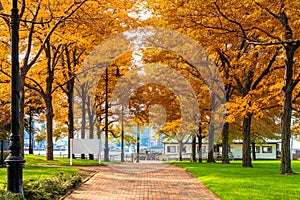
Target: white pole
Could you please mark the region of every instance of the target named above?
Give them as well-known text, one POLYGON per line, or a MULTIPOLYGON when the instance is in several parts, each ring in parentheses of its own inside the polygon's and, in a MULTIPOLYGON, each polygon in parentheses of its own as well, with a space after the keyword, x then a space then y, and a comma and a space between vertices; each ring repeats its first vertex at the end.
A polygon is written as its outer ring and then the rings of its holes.
POLYGON ((73 139, 70 139, 70 156, 69 154, 70 158, 70 166, 72 166, 72 159, 73 155, 72 157, 73 153, 73 139))

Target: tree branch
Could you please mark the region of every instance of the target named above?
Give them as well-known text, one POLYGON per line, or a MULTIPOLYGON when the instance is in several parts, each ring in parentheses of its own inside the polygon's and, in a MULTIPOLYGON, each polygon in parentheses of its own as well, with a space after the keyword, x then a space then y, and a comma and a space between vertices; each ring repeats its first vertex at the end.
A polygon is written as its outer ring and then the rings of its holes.
POLYGON ((214 4, 216 7, 219 13, 220 13, 222 17, 226 19, 228 21, 232 23, 237 25, 240 29, 241 30, 244 37, 244 38, 248 38, 247 37, 245 30, 244 30, 242 25, 240 25, 242 24, 238 22, 232 19, 231 19, 223 13, 217 3, 218 2, 214 2, 214 4))
POLYGON ((79 5, 68 14, 66 13, 69 12, 76 4, 77 6, 78 2, 74 2, 64 13, 68 15, 64 16, 61 16, 56 22, 46 36, 43 41, 37 53, 30 63, 28 65, 24 64, 25 72, 26 73, 27 73, 29 69, 33 66, 39 57, 43 50, 48 40, 52 34, 60 24, 66 20, 74 14, 84 3, 88 1, 89 0, 85 0, 81 2, 80 1, 79 5))
POLYGON ((281 47, 277 48, 275 53, 269 62, 268 66, 265 69, 256 80, 253 84, 252 86, 252 90, 255 90, 260 82, 261 82, 264 77, 269 73, 271 68, 273 64, 276 60, 276 58, 278 55, 278 53, 281 48, 279 48, 281 47))

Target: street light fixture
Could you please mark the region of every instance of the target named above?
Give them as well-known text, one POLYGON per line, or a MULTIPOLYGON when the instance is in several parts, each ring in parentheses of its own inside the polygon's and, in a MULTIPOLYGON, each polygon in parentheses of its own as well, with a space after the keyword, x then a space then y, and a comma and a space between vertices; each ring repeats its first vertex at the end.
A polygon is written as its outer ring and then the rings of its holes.
POLYGON ((22 177, 23 179, 23 166, 25 162, 20 152, 21 148, 20 137, 19 132, 20 128, 19 115, 19 51, 19 23, 18 4, 18 0, 13 0, 12 2, 11 19, 10 23, 11 29, 11 63, 12 61, 11 67, 12 75, 11 86, 12 90, 11 101, 11 130, 12 132, 10 136, 10 143, 9 147, 10 153, 8 157, 7 157, 5 161, 7 168, 7 192, 18 193, 23 196, 22 177))

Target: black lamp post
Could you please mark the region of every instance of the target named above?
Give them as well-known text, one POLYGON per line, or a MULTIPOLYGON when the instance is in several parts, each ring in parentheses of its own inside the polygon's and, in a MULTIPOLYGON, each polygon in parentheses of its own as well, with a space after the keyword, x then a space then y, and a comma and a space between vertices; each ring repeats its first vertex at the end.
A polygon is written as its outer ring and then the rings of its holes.
POLYGON ((123 116, 124 109, 122 105, 121 115, 122 119, 121 117, 121 162, 122 162, 126 161, 124 159, 124 118, 123 120, 124 114, 123 116))
POLYGON ((11 128, 12 132, 10 136, 10 143, 9 147, 10 153, 8 157, 7 157, 5 161, 7 168, 7 192, 18 193, 23 195, 23 189, 22 184, 24 159, 20 153, 21 147, 19 131, 20 130, 19 121, 19 60, 19 36, 18 32, 19 28, 19 17, 17 5, 18 5, 18 0, 13 0, 12 2, 11 19, 10 23, 11 29, 11 60, 12 64, 11 68, 12 74, 11 86, 12 90, 11 102, 11 115, 12 119, 11 124, 11 128))
POLYGON ((29 154, 33 154, 33 150, 32 135, 33 137, 32 128, 32 108, 30 105, 29 110, 29 154))
POLYGON ((140 143, 140 133, 139 124, 138 122, 137 131, 137 149, 136 162, 139 163, 139 157, 140 143))
POLYGON ((105 75, 105 139, 104 156, 104 160, 105 162, 109 162, 109 155, 108 138, 108 66, 106 66, 105 75))

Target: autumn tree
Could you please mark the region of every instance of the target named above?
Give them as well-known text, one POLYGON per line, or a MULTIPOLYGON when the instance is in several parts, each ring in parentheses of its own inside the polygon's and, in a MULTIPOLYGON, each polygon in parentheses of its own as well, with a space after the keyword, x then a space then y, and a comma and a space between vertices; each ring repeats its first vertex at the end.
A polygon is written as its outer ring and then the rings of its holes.
MULTIPOLYGON (((188 2, 174 2, 171 5, 163 4, 162 14, 162 24, 167 21, 168 26, 186 34, 200 42, 212 56, 220 68, 220 70, 223 74, 223 78, 227 95, 226 100, 228 103, 231 97, 233 89, 241 95, 249 105, 244 105, 249 109, 245 113, 244 125, 243 131, 244 135, 243 142, 244 140, 243 166, 248 167, 252 166, 250 154, 250 127, 252 116, 256 106, 256 114, 262 113, 269 106, 257 106, 258 99, 253 96, 258 95, 260 91, 264 93, 261 88, 265 84, 272 85, 270 73, 282 67, 280 56, 282 52, 281 48, 251 46, 249 42, 258 39, 269 37, 263 26, 268 26, 262 22, 259 26, 255 26, 256 21, 262 20, 260 15, 261 9, 255 9, 255 3, 250 1, 238 2, 234 2, 219 1, 215 2, 209 1, 200 3, 191 1, 188 2), (254 22, 250 26, 249 21, 254 22), (260 71, 254 68, 258 67, 260 71), (257 103, 253 102, 254 98, 257 103), (259 62, 261 66, 257 66, 259 62)), ((226 153, 228 145, 227 138, 230 118, 226 120, 223 129, 223 152, 224 162, 228 162, 228 154, 226 153)), ((269 99, 265 94, 261 99, 269 99)), ((262 16, 267 18, 265 12, 262 16)), ((269 107, 275 106, 271 104, 269 107)))
MULTIPOLYGON (((38 62, 40 62, 40 57, 50 37, 60 25, 73 15, 86 1, 76 2, 67 2, 63 3, 57 2, 29 1, 22 1, 20 11, 20 50, 22 55, 22 59, 20 65, 20 84, 19 88, 20 98, 20 130, 21 142, 22 148, 24 141, 24 98, 25 94, 24 89, 26 76, 29 70, 38 62), (61 9, 64 7, 66 9, 61 9)), ((7 22, 9 22, 8 8, 10 7, 9 3, 3 5, 5 9, 1 15, 3 19, 7 22)))
POLYGON ((246 21, 237 16, 237 12, 233 15, 228 13, 224 8, 220 6, 220 3, 215 3, 218 12, 225 21, 232 24, 234 26, 233 30, 236 30, 239 36, 244 39, 247 43, 256 46, 268 46, 282 49, 281 54, 285 59, 284 64, 284 85, 282 89, 283 93, 283 103, 281 121, 281 142, 282 146, 281 151, 282 152, 280 174, 292 174, 293 172, 291 167, 290 148, 291 126, 292 106, 293 92, 300 80, 299 75, 295 69, 297 66, 295 60, 300 44, 299 37, 297 21, 299 17, 299 5, 294 1, 271 1, 251 2, 246 0, 243 7, 236 8, 246 21), (254 10, 250 14, 249 10, 254 10))
MULTIPOLYGON (((65 47, 63 47, 64 51, 62 54, 61 58, 62 68, 62 72, 64 79, 65 84, 61 86, 60 87, 65 94, 67 95, 68 107, 68 144, 70 144, 70 140, 74 138, 74 129, 75 131, 74 122, 74 92, 75 82, 76 68, 80 62, 80 59, 83 53, 84 53, 84 49, 81 49, 76 46, 72 45, 65 45, 65 47)), ((68 156, 70 156, 70 145, 68 145, 68 156)))

